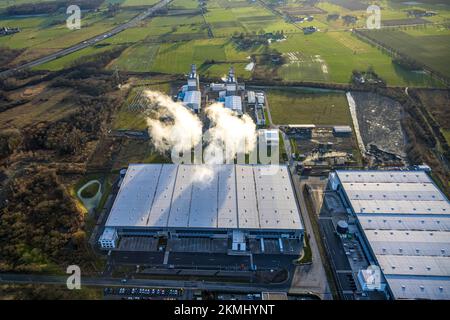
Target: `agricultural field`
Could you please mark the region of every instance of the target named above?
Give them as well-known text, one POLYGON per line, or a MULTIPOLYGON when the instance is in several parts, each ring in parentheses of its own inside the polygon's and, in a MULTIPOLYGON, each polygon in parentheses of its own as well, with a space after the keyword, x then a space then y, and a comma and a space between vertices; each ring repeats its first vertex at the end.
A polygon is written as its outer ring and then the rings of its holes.
POLYGON ((92 46, 70 54, 58 59, 40 65, 33 68, 35 70, 42 70, 57 71, 62 69, 71 67, 75 62, 80 61, 87 62, 94 55, 114 49, 114 46, 92 46))
POLYGON ((169 9, 195 9, 199 7, 199 1, 197 0, 175 0, 171 2, 169 6, 169 9))
MULTIPOLYGON (((41 0, 0 0, 0 9, 5 8, 16 5, 32 3, 37 3, 43 1, 41 0)), ((55 1, 57 0, 46 0, 48 2, 55 1)))
POLYGON ((251 3, 244 1, 235 2, 227 1, 224 2, 215 0, 207 3, 208 12, 205 15, 206 22, 211 25, 214 36, 219 37, 230 36, 236 33, 245 33, 274 32, 283 30, 285 33, 292 32, 301 32, 294 25, 286 23, 282 18, 274 14, 270 11, 266 9, 257 2, 251 3))
MULTIPOLYGON (((353 15, 358 17, 356 27, 365 25, 366 11, 357 9, 366 1, 355 0, 350 2, 338 0, 320 2, 313 7, 295 2, 274 6, 280 12, 289 12, 295 16, 314 15, 313 21, 302 23, 285 21, 281 14, 274 13, 259 1, 227 0, 211 0, 206 2, 207 11, 203 15, 195 10, 200 8, 198 0, 174 0, 170 5, 169 15, 154 17, 141 22, 140 24, 102 42, 112 48, 118 45, 127 47, 120 57, 110 63, 107 68, 138 72, 156 72, 168 74, 184 74, 192 63, 197 64, 199 73, 211 77, 222 77, 232 63, 235 67, 238 76, 247 79, 253 76, 252 71, 246 70, 251 55, 263 53, 268 49, 275 49, 284 56, 284 65, 277 68, 256 63, 255 76, 260 72, 288 81, 349 83, 353 70, 364 71, 371 67, 388 85, 417 87, 442 86, 439 82, 430 78, 427 74, 410 71, 393 63, 390 56, 357 38, 349 30, 353 25, 344 25, 343 19, 327 20, 328 14, 353 15), (252 49, 239 50, 230 37, 241 33, 252 36, 262 33, 283 31, 287 38, 282 41, 274 42, 267 46, 257 46, 252 49), (303 35, 302 27, 311 25, 319 29, 316 33, 303 35), (179 11, 176 16, 171 13, 179 11)), ((14 49, 27 49, 14 62, 21 62, 50 53, 105 31, 135 15, 137 10, 129 8, 150 5, 156 0, 109 0, 102 5, 104 11, 107 3, 119 3, 121 8, 115 18, 107 18, 102 11, 88 14, 84 21, 85 27, 78 31, 69 31, 60 21, 64 16, 39 17, 17 18, 12 21, 4 20, 9 25, 17 25, 24 30, 14 35, 0 38, 0 44, 14 49)), ((436 69, 445 68, 448 63, 448 31, 439 32, 431 31, 438 28, 430 26, 426 28, 406 27, 390 32, 394 42, 398 37, 406 35, 404 47, 422 59, 429 59, 436 69), (425 50, 412 50, 410 41, 417 38, 425 50), (433 59, 436 50, 440 52, 438 59, 433 59)), ((410 7, 392 1, 382 0, 383 16, 388 21, 403 21, 414 20, 405 10, 410 7)), ((41 66, 38 69, 57 70, 68 66, 79 57, 108 49, 108 47, 87 49, 41 66)), ((446 9, 439 9, 439 16, 446 14, 446 9)))
POLYGON ((159 91, 170 95, 170 83, 163 80, 153 79, 144 83, 137 83, 130 92, 124 104, 116 115, 113 126, 114 129, 127 130, 147 130, 147 125, 144 114, 146 102, 143 94, 145 90, 150 90, 159 91))
POLYGON ((450 77, 450 30, 437 27, 425 27, 427 28, 396 30, 387 30, 367 31, 363 34, 386 47, 391 48, 427 66, 433 70, 442 74, 447 77, 450 77))
MULTIPOLYGON (((197 68, 200 74, 212 76, 223 76, 227 71, 232 63, 235 68, 236 74, 241 77, 250 78, 251 72, 245 70, 245 66, 249 63, 248 57, 251 52, 238 51, 232 43, 226 39, 202 39, 183 42, 171 43, 164 43, 159 46, 158 52, 150 68, 143 71, 151 71, 172 74, 182 74, 186 73, 192 63, 197 64, 197 68), (214 60, 213 64, 204 63, 214 60)), ((118 60, 120 64, 121 56, 118 60)))
POLYGON ((121 6, 125 7, 142 6, 150 6, 155 4, 160 1, 158 0, 123 0, 125 1, 121 2, 121 6))
POLYGON ((15 62, 23 62, 31 59, 35 59, 46 54, 65 48, 88 39, 113 28, 118 23, 125 22, 132 18, 135 14, 127 11, 123 11, 111 19, 102 13, 90 13, 82 19, 81 30, 70 30, 66 27, 64 15, 53 15, 49 16, 4 18, 0 18, 0 25, 12 27, 19 27, 21 32, 6 36, 0 37, 0 47, 7 47, 13 49, 26 49, 24 53, 17 58, 15 62))
MULTIPOLYGON (((431 1, 419 1, 415 2, 401 1, 382 0, 375 3, 381 7, 381 20, 382 26, 403 25, 422 23, 445 23, 450 18, 450 5, 446 4, 442 0, 440 5, 431 1), (433 11, 437 12, 437 15, 418 18, 408 15, 408 10, 416 10, 433 11)), ((365 28, 368 15, 366 12, 369 2, 365 1, 329 0, 320 2, 315 6, 326 12, 326 14, 312 14, 315 18, 326 24, 329 30, 339 30, 352 28, 354 27, 365 28), (357 20, 355 24, 345 24, 342 17, 346 15, 356 16, 357 20), (327 19, 328 15, 334 15, 332 14, 341 16, 336 19, 327 19)))
POLYGON ((370 67, 390 85, 426 86, 435 84, 429 76, 405 70, 392 64, 391 57, 368 44, 364 43, 348 32, 335 32, 317 33, 309 35, 292 35, 286 41, 274 43, 270 46, 287 56, 287 63, 279 69, 279 74, 287 80, 292 81, 308 81, 315 82, 322 81, 338 83, 349 83, 353 69, 366 70, 370 67))
POLYGON ((327 125, 351 125, 352 122, 346 97, 343 92, 312 92, 298 89, 300 90, 268 90, 267 93, 271 117, 274 124, 284 125, 291 124, 304 124, 327 125))
POLYGON ((151 69, 154 59, 158 52, 159 48, 159 44, 149 44, 145 43, 129 47, 123 52, 119 59, 117 59, 111 63, 108 67, 111 69, 118 68, 119 70, 123 70, 139 72, 152 70, 151 69))
POLYGON ((157 42, 162 42, 185 41, 191 39, 208 38, 207 30, 204 26, 203 18, 198 14, 185 14, 187 15, 173 16, 165 16, 155 17, 147 21, 143 22, 137 26, 126 30, 114 36, 103 41, 102 43, 119 44, 135 44, 141 41, 154 43, 157 42))

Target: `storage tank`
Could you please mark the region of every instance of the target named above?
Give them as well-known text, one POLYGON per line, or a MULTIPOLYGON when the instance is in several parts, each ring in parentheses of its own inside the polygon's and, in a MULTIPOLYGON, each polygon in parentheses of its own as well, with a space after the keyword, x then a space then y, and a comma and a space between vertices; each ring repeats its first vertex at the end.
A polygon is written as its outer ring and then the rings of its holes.
POLYGON ((337 224, 337 232, 342 235, 349 233, 348 232, 348 223, 345 221, 343 220, 339 220, 337 224))

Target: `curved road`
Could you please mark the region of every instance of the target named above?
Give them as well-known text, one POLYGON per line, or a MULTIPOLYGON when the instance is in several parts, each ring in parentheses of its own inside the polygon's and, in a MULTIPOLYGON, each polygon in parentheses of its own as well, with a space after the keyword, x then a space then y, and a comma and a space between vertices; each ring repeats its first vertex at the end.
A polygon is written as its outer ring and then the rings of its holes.
POLYGON ((106 32, 67 48, 44 57, 40 58, 19 66, 12 69, 7 70, 0 73, 0 79, 6 78, 16 72, 19 71, 37 66, 64 56, 83 49, 93 45, 117 34, 129 28, 137 25, 141 21, 148 17, 158 10, 165 6, 169 4, 173 0, 162 0, 155 5, 144 12, 138 15, 129 21, 106 32))

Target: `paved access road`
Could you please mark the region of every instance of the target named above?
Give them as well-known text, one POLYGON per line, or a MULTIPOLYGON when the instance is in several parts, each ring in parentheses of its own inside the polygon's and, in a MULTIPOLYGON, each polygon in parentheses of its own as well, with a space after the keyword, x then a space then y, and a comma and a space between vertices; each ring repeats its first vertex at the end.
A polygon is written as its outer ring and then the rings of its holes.
MULTIPOLYGON (((170 280, 142 279, 129 279, 125 282, 120 281, 122 279, 112 278, 81 277, 81 285, 107 287, 147 287, 170 288, 176 288, 195 289, 216 291, 217 290, 222 290, 238 292, 254 292, 259 293, 263 291, 268 291, 284 287, 284 284, 260 285, 256 284, 203 281, 170 280)), ((0 283, 31 284, 41 284, 66 285, 67 277, 62 276, 40 275, 12 274, 0 274, 0 283)))
POLYGON ((138 15, 129 21, 110 30, 106 32, 89 39, 77 44, 46 56, 27 63, 19 66, 12 69, 7 70, 0 73, 0 79, 6 78, 16 72, 19 71, 37 66, 83 49, 93 45, 117 34, 129 28, 137 25, 141 21, 148 17, 158 10, 167 5, 174 0, 162 0, 155 5, 144 12, 138 15))

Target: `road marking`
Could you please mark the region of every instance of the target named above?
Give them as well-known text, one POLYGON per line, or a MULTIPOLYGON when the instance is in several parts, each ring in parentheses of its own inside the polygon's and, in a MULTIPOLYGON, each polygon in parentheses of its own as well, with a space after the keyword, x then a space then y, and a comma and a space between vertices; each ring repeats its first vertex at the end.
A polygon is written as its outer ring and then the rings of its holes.
POLYGON ((165 251, 163 264, 168 264, 168 260, 170 251, 165 251))

